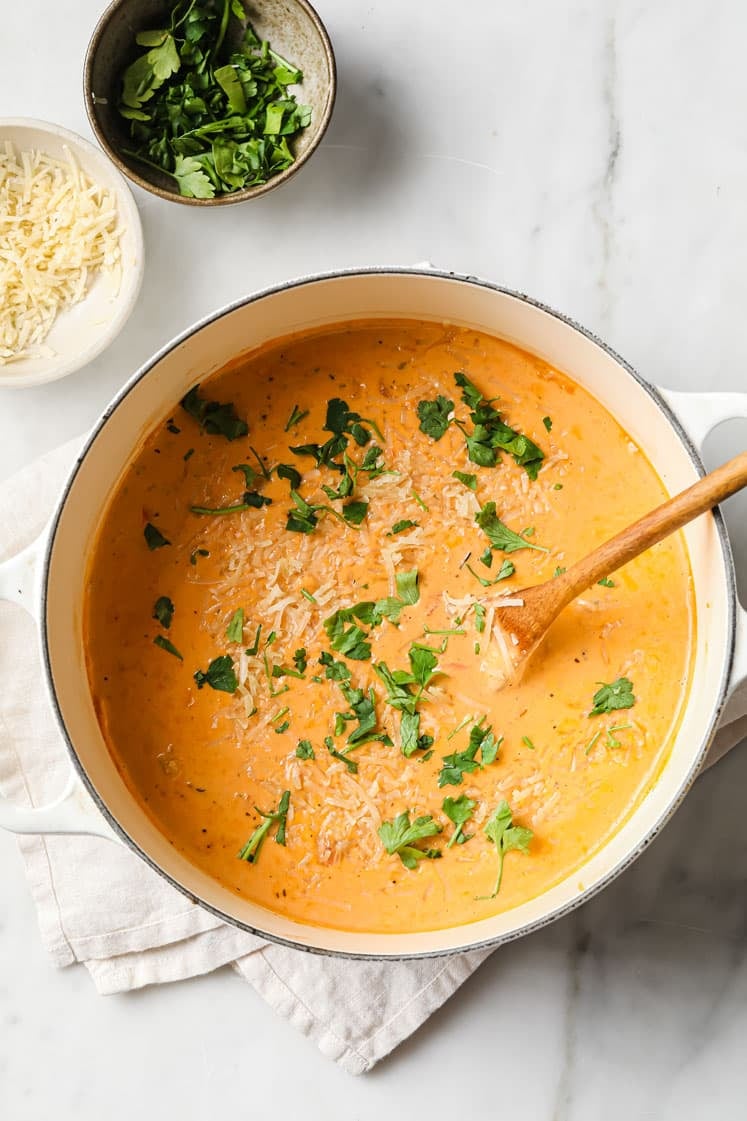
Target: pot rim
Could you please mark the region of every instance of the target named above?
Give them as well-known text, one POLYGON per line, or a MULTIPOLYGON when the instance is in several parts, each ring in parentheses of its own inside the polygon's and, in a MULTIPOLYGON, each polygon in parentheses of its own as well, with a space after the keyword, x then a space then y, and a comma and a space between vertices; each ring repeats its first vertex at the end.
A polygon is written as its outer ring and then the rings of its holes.
POLYGON ((737 609, 736 577, 729 538, 720 508, 712 510, 724 563, 728 611, 725 660, 718 692, 702 744, 670 803, 640 841, 594 884, 579 892, 577 896, 515 930, 448 949, 395 953, 368 953, 313 946, 258 929, 206 902, 164 870, 120 825, 92 783, 67 731, 54 687, 47 624, 48 583, 56 533, 71 489, 89 450, 123 400, 169 353, 210 324, 241 308, 286 290, 320 282, 364 276, 416 276, 465 283, 511 297, 557 319, 595 344, 624 370, 651 399, 675 431, 699 476, 705 475, 705 466, 689 433, 657 388, 643 379, 632 366, 598 336, 568 316, 519 291, 470 275, 429 267, 372 266, 331 270, 302 276, 263 288, 237 299, 203 317, 168 341, 132 375, 111 401, 89 433, 68 474, 48 528, 41 567, 39 633, 45 681, 54 716, 75 772, 96 806, 118 838, 148 866, 184 896, 220 920, 265 940, 312 954, 358 960, 410 960, 451 955, 481 949, 493 949, 541 929, 567 915, 602 891, 640 856, 676 812, 701 769, 712 742, 727 699, 728 686, 734 662, 737 609))

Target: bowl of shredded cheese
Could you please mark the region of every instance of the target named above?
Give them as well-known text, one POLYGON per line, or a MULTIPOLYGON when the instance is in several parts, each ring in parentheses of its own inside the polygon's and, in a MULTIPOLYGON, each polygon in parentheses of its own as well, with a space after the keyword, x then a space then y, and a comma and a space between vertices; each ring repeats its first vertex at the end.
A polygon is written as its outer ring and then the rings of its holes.
POLYGON ((21 118, 0 118, 0 381, 0 387, 28 387, 60 379, 94 360, 118 335, 134 307, 142 280, 144 259, 142 228, 133 196, 120 173, 102 153, 78 135, 51 123, 21 118))

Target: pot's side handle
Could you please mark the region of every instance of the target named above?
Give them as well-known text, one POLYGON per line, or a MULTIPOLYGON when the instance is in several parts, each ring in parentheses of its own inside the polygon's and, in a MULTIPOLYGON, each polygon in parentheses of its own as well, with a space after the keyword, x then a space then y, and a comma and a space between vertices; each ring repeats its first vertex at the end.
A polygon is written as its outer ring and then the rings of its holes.
POLYGON ((20 604, 38 621, 37 588, 38 573, 44 546, 44 533, 42 535, 20 552, 0 564, 0 599, 20 604))
MULTIPOLYGON (((43 807, 21 806, 0 796, 0 828, 14 833, 31 834, 86 834, 119 840, 95 807, 77 776, 71 771, 62 795, 53 802, 43 807)), ((40 564, 44 549, 45 535, 43 535, 19 553, 0 564, 0 599, 20 604, 38 621, 38 584, 40 564)))
POLYGON ((660 388, 660 392, 680 420, 699 451, 701 452, 706 438, 713 429, 723 422, 737 418, 747 419, 747 393, 733 392, 681 392, 660 388))
MULTIPOLYGON (((660 389, 661 394, 680 420, 700 452, 709 433, 722 422, 737 418, 747 419, 747 393, 733 392, 683 392, 660 389)), ((735 648, 727 703, 723 718, 726 723, 747 715, 747 611, 738 603, 737 611, 735 648)))
POLYGON ((40 807, 25 807, 0 797, 0 828, 16 834, 67 834, 96 836, 121 843, 119 838, 95 808, 88 794, 75 774, 71 772, 64 790, 56 801, 40 807))

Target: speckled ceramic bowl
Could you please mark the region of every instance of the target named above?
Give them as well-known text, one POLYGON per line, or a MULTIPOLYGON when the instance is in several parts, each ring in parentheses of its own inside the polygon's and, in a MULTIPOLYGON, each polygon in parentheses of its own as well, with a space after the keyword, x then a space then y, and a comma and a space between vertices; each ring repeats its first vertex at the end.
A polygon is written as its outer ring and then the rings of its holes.
POLYGON ((248 19, 260 38, 269 40, 274 50, 294 63, 304 74, 300 87, 290 87, 299 101, 312 107, 312 121, 293 142, 295 162, 265 183, 209 199, 190 198, 181 195, 168 175, 123 154, 128 142, 126 124, 117 111, 120 75, 138 54, 134 36, 139 32, 163 25, 164 15, 173 7, 173 0, 114 0, 101 16, 89 44, 84 65, 84 98, 90 124, 103 149, 126 176, 141 187, 167 200, 194 206, 210 207, 240 202, 259 197, 288 181, 306 162, 318 146, 330 122, 336 91, 336 67, 331 43, 325 28, 313 7, 305 0, 244 0, 248 19))

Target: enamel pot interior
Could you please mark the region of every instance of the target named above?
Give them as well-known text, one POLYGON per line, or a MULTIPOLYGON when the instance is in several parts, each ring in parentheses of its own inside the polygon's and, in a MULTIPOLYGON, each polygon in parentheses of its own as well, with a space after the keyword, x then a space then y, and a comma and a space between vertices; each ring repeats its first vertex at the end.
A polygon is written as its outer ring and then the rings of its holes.
POLYGON ((566 372, 598 398, 643 448, 671 493, 692 483, 702 468, 665 405, 607 350, 567 321, 522 297, 468 279, 417 271, 376 271, 342 274, 303 281, 256 296, 215 317, 169 347, 131 381, 97 427, 71 479, 54 525, 46 566, 43 640, 54 702, 78 770, 114 826, 149 863, 197 901, 232 922, 271 937, 316 950, 381 957, 440 953, 506 940, 557 917, 606 882, 637 855, 671 813, 693 779, 707 749, 723 699, 732 652, 734 603, 729 550, 718 521, 702 517, 685 529, 692 565, 698 617, 693 688, 674 746, 657 782, 616 835, 570 876, 545 894, 505 913, 475 923, 432 932, 401 935, 339 932, 291 921, 233 895, 182 857, 135 803, 109 755, 98 726, 86 678, 81 621, 86 564, 106 502, 141 440, 191 387, 235 357, 273 339, 329 323, 362 318, 403 317, 452 322, 498 335, 532 352, 566 372))

